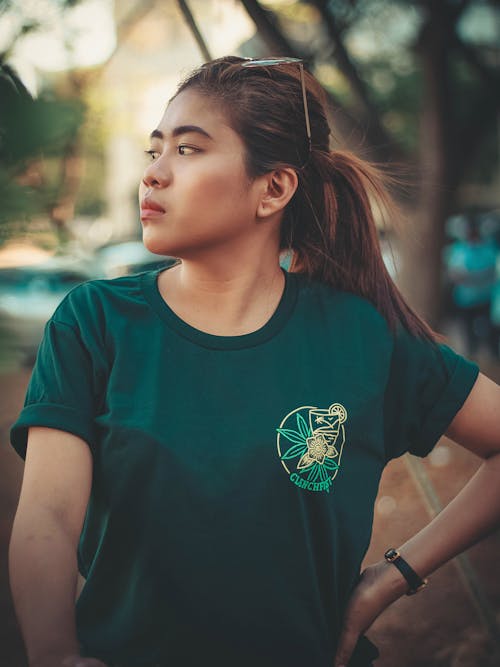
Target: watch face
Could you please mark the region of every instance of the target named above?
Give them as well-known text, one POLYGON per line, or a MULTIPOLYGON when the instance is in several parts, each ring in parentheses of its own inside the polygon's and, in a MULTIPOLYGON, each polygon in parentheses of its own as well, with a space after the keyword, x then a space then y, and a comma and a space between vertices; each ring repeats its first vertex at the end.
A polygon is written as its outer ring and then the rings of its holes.
POLYGON ((393 560, 399 555, 397 551, 393 548, 387 550, 384 556, 387 560, 393 560))

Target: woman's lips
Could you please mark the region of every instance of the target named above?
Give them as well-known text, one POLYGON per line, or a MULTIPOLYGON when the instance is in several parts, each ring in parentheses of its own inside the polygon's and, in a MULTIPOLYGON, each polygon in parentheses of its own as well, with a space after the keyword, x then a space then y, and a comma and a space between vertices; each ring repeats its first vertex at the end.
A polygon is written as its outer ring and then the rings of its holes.
POLYGON ((141 220, 146 219, 148 219, 157 218, 165 215, 165 211, 148 208, 141 208, 141 211, 140 216, 141 220))
POLYGON ((142 201, 141 206, 141 213, 140 215, 141 219, 152 218, 161 217, 159 216, 165 215, 165 211, 160 205, 153 201, 146 198, 142 201))

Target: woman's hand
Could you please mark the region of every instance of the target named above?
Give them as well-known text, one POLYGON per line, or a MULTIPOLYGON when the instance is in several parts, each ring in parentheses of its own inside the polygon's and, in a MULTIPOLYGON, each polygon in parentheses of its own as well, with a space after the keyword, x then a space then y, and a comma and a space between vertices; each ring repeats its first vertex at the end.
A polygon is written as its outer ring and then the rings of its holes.
POLYGON ((350 597, 344 617, 335 660, 334 667, 347 667, 359 638, 372 624, 379 615, 393 602, 406 592, 408 585, 397 569, 384 560, 368 567, 361 573, 360 578, 350 597))

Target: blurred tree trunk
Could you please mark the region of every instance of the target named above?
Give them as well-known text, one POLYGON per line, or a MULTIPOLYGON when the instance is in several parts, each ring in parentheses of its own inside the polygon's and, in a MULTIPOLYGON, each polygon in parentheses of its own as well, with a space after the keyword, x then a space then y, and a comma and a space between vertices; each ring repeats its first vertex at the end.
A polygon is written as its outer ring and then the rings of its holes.
POLYGON ((451 177, 453 160, 452 141, 452 111, 450 107, 448 56, 450 45, 450 18, 445 9, 445 3, 427 2, 426 6, 427 18, 422 28, 416 48, 420 58, 422 74, 422 103, 419 133, 419 195, 412 221, 400 240, 402 267, 400 278, 400 287, 413 308, 433 326, 439 321, 441 298, 441 257, 444 240, 444 223, 449 213, 451 196, 451 177))

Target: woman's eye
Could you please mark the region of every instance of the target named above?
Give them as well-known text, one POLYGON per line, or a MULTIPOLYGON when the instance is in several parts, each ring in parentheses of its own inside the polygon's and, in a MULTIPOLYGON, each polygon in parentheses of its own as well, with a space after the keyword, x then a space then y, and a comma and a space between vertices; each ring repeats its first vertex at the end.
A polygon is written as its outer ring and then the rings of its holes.
POLYGON ((187 145, 182 145, 182 144, 177 147, 179 154, 184 156, 186 155, 190 155, 198 151, 199 150, 195 148, 187 145))
POLYGON ((151 159, 152 160, 157 159, 161 152, 150 149, 144 151, 146 155, 148 155, 151 159))
MULTIPOLYGON (((190 155, 196 152, 199 152, 199 149, 187 145, 181 144, 177 146, 177 150, 179 155, 184 156, 190 155)), ((161 155, 161 151, 150 149, 144 151, 146 155, 148 155, 151 161, 156 160, 161 155)))

